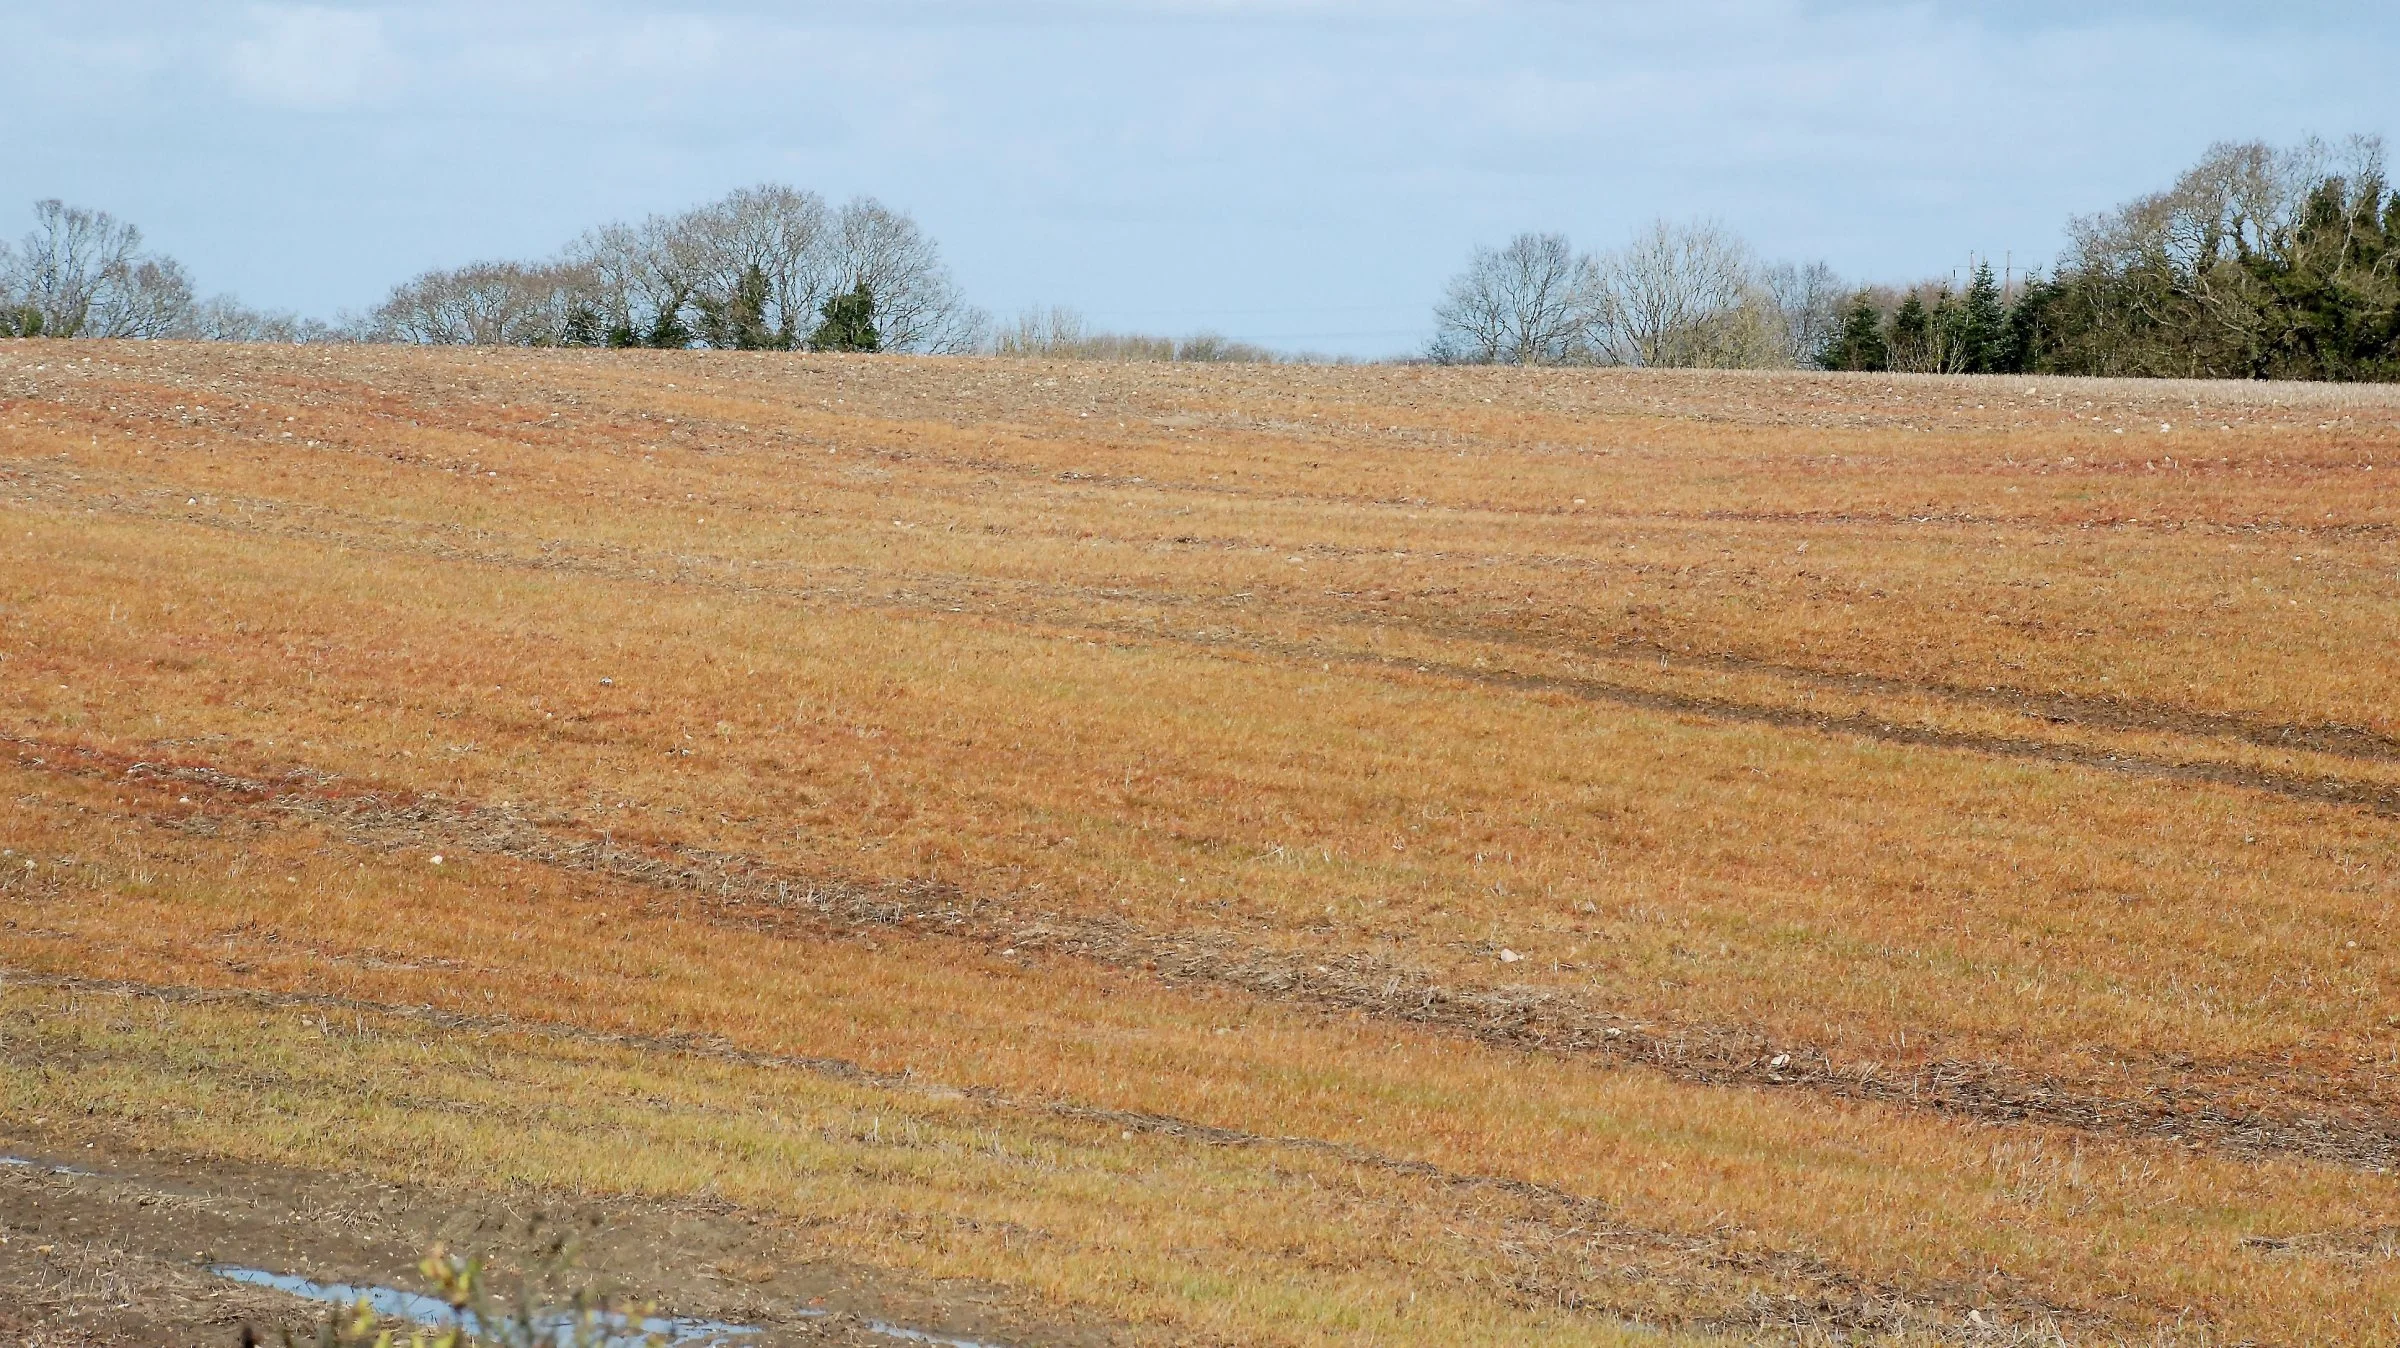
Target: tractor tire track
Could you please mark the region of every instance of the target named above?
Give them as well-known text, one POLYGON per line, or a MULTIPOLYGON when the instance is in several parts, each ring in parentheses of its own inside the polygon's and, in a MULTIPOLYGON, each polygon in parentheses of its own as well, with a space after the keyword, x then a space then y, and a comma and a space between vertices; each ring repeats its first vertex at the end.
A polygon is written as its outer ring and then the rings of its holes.
MULTIPOLYGON (((302 525, 175 511, 114 495, 95 496, 115 515, 176 520, 229 532, 296 539, 352 550, 485 566, 586 575, 620 584, 671 585, 916 615, 965 614, 1017 627, 1099 632, 1141 642, 1314 661, 1339 660, 1355 668, 1422 673, 1484 686, 1557 694, 1643 710, 2055 764, 2184 783, 2218 785, 2400 818, 2400 782, 2280 772, 2233 762, 2171 758, 2060 741, 1898 723, 1866 713, 1833 713, 1665 690, 1599 677, 1536 673, 1366 652, 1330 643, 1284 641, 1253 634, 1177 633, 1157 623, 1103 620, 1070 607, 1051 615, 990 603, 995 588, 1034 598, 1089 599, 1089 590, 1023 581, 962 582, 952 576, 895 576, 892 591, 876 596, 858 587, 802 586, 726 577, 750 565, 738 559, 678 555, 662 567, 563 555, 553 547, 533 555, 476 548, 444 539, 326 531, 302 525)), ((2016 692, 1962 695, 1950 686, 1832 673, 1735 657, 1686 655, 1667 657, 1688 666, 1760 674, 1835 688, 2004 707, 2055 722, 2243 741, 2254 745, 2400 762, 2400 746, 2373 731, 2346 725, 2272 723, 2130 703, 2016 692)), ((1410 620, 1409 629, 1462 639, 1541 645, 1564 653, 1620 659, 1635 646, 1609 651, 1528 641, 1522 633, 1475 624, 1410 620)), ((1389 613, 1279 609, 1302 618, 1370 625, 1391 620, 1389 613)), ((1112 596, 1181 607, 1197 602, 1192 596, 1108 593, 1112 596)), ((235 509, 272 515, 292 513, 281 501, 243 500, 235 509)), ((315 506, 300 512, 347 519, 343 513, 315 506)))
MULTIPOLYGON (((1937 1060, 1899 1069, 1839 1059, 1816 1045, 1783 1041, 1741 1025, 1688 1025, 1665 1031, 1587 1003, 1577 994, 1525 985, 1456 985, 1419 965, 1362 952, 1300 952, 1274 945, 1292 933, 1146 929, 1117 918, 1038 912, 928 879, 874 884, 795 873, 755 857, 671 844, 635 845, 604 835, 575 836, 571 819, 475 805, 402 790, 340 793, 330 775, 300 768, 278 783, 243 777, 206 764, 145 761, 101 750, 2 735, 23 768, 109 781, 148 781, 204 792, 223 808, 305 820, 374 850, 473 850, 619 880, 696 901, 707 920, 764 934, 846 932, 896 928, 1026 952, 1044 952, 1167 980, 1217 985, 1273 1001, 1350 1012, 1503 1046, 1651 1069, 1692 1084, 1789 1090, 1992 1122, 2048 1124, 2100 1135, 2154 1138, 2249 1157, 2289 1155, 2370 1169, 2400 1164, 2400 1119, 2331 1077, 2304 1091, 2284 1081, 2295 1108, 2273 1114, 2228 1107, 2195 1079, 2198 1067, 2178 1065, 2178 1082, 2133 1095, 2104 1093, 1997 1061, 1937 1060)), ((2273 1065, 2231 1060, 2207 1065, 2218 1075, 2289 1078, 2273 1065)))

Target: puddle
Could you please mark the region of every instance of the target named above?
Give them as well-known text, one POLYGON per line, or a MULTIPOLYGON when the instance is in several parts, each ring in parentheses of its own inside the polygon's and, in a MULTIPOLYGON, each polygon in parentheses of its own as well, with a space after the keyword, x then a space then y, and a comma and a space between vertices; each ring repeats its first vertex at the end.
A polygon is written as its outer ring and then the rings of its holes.
MULTIPOLYGON (((219 1265, 210 1267, 214 1275, 249 1285, 268 1288, 322 1303, 351 1307, 363 1299, 378 1316, 432 1326, 449 1325, 453 1313, 447 1302, 436 1297, 373 1285, 330 1284, 243 1266, 219 1265)), ((759 1328, 725 1322, 685 1318, 645 1318, 637 1321, 615 1314, 602 1317, 609 1329, 626 1331, 605 1341, 609 1345, 630 1348, 642 1342, 636 1335, 658 1335, 672 1344, 703 1345, 762 1332, 759 1328)), ((874 1335, 941 1348, 1001 1348, 985 1341, 949 1336, 871 1319, 864 1326, 874 1335)), ((573 1325, 572 1317, 558 1312, 542 1320, 544 1332, 564 1341, 573 1325)), ((796 1312, 801 1318, 822 1319, 833 1312, 805 1307, 796 1312)), ((0 1163, 28 1165, 33 1163, 14 1158, 0 1158, 0 1163)), ((478 1329, 471 1315, 464 1320, 470 1334, 478 1329)))
MULTIPOLYGON (((219 1264, 209 1271, 223 1278, 334 1305, 351 1306, 363 1299, 378 1316, 432 1326, 449 1325, 454 1317, 450 1306, 440 1298, 372 1285, 327 1284, 253 1268, 219 1264)), ((761 1332, 756 1327, 699 1319, 654 1317, 637 1319, 612 1313, 600 1318, 614 1334, 604 1342, 629 1348, 642 1342, 641 1336, 656 1335, 673 1344, 708 1344, 761 1332)), ((547 1341, 567 1342, 576 1321, 563 1311, 537 1319, 547 1341)), ((471 1334, 480 1331, 473 1316, 463 1317, 463 1325, 471 1334)))
POLYGON ((95 1172, 63 1165, 49 1164, 11 1155, 0 1155, 0 1166, 39 1170, 55 1174, 79 1177, 95 1177, 95 1172))

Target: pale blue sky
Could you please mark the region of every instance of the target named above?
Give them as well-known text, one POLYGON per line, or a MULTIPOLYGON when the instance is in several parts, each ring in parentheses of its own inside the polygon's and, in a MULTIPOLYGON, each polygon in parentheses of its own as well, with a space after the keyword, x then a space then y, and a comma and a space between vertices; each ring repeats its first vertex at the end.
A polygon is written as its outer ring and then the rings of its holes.
POLYGON ((934 233, 971 298, 1000 315, 1031 303, 1067 303, 1107 326, 1178 332, 1207 328, 1276 345, 1377 355, 1419 347, 1432 301, 1473 244, 1550 228, 1604 248, 1653 215, 1721 217, 1771 257, 1824 258, 1849 277, 1899 280, 1948 271, 1972 251, 2041 262, 2056 254, 2065 220, 2163 184, 2215 139, 2400 132, 2400 7, 2385 3, 1909 3, 1707 0, 1678 4, 1288 0, 784 3, 76 4, 0 0, 0 236, 20 233, 31 200, 56 195, 130 217, 212 290, 323 316, 372 303, 391 284, 429 266, 548 252, 591 223, 690 205, 738 185, 781 179, 838 198, 868 192, 914 213, 934 233))

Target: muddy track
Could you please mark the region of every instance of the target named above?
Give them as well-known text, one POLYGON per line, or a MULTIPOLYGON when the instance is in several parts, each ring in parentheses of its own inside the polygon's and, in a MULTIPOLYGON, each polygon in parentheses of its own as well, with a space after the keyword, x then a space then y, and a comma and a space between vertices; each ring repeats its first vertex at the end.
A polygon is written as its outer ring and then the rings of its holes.
MULTIPOLYGON (((568 572, 629 584, 667 584, 908 614, 962 614, 1015 626, 1093 631, 1149 643, 1313 661, 1340 660, 1356 668, 1416 671, 1486 686, 1559 694, 1645 710, 2058 764, 2178 782, 2221 785, 2400 818, 2400 783, 2363 778, 2285 773, 2220 761, 2177 759, 2033 738, 1898 724, 1864 713, 1841 714, 1676 692, 1587 676, 1543 674, 1366 653, 1344 646, 1278 640, 1255 635, 1178 634, 1157 624, 1103 620, 1072 612, 1047 615, 992 605, 990 589, 1071 597, 1058 587, 1022 582, 972 583, 952 593, 924 597, 904 587, 913 584, 939 591, 957 577, 901 576, 899 594, 869 595, 856 588, 787 585, 727 578, 722 572, 745 566, 737 559, 677 555, 667 567, 562 555, 552 548, 535 555, 478 549, 445 540, 324 531, 214 514, 183 513, 120 496, 98 495, 111 515, 171 520, 230 532, 284 537, 347 549, 525 570, 568 572)), ((2271 723, 2160 706, 1999 690, 1971 690, 1719 656, 1675 655, 1638 646, 1600 649, 1535 641, 1512 629, 1412 617, 1407 626, 1435 635, 1535 647, 1606 660, 1655 655, 1684 666, 1763 675, 1853 692, 1922 697, 2003 708, 2054 722, 2242 741, 2265 747, 2311 750, 2379 761, 2400 761, 2400 746, 2377 733, 2348 725, 2271 723)), ((1300 608, 1285 611, 1304 619, 1370 625, 1391 620, 1391 614, 1300 608)), ((236 509, 282 515, 294 510, 283 502, 239 501, 236 509)), ((1192 604, 1192 597, 1139 595, 1144 601, 1192 604)), ((322 506, 299 513, 349 518, 322 506)), ((50 482, 57 496, 78 495, 50 482)))
MULTIPOLYGON (((1701 1319, 1674 1322, 1673 1329, 1734 1333, 1776 1328, 1917 1334, 1947 1341, 2007 1342, 1963 1319, 1968 1306, 1994 1309, 1990 1287, 1884 1286, 1801 1252, 1742 1247, 1738 1230, 1691 1234, 1633 1224, 1607 1202, 1550 1185, 1506 1176, 1468 1173, 1347 1143, 1303 1136, 1262 1134, 1154 1114, 1094 1107, 1068 1101, 1015 1097, 990 1088, 951 1086, 911 1074, 880 1072, 848 1060, 757 1052, 714 1037, 609 1032, 561 1022, 533 1021, 331 995, 157 984, 0 968, 0 984, 181 1005, 229 1005, 361 1014, 464 1033, 552 1040, 711 1060, 753 1069, 802 1072, 855 1084, 937 1098, 966 1098, 985 1108, 1158 1135, 1210 1146, 1277 1149, 1326 1157, 1347 1165, 1411 1176, 1460 1192, 1502 1194, 1526 1205, 1533 1221, 1580 1242, 1653 1251, 1727 1273, 1765 1278, 1796 1290, 1757 1320, 1701 1319)), ((2054 1336, 2102 1338, 2123 1327, 2105 1317, 2049 1302, 2030 1286, 2016 1285, 1998 1299, 2029 1342, 2054 1343, 2054 1336)), ((1519 1290, 1535 1301, 1554 1302, 1559 1288, 1543 1289, 1524 1277, 1519 1290)), ((1568 1308, 1607 1315, 1609 1307, 1595 1303, 1568 1308)))
MULTIPOLYGON (((2158 1138, 2245 1156, 2292 1155, 2372 1169, 2400 1164, 2400 1117, 2355 1102, 2336 1078, 2307 1089, 2284 1082, 2295 1108, 2274 1114, 2225 1108, 2204 1085, 2157 1086, 2137 1095, 2110 1095, 2001 1062, 1938 1060, 1898 1069, 1837 1059, 1817 1045, 1780 1041, 1741 1025, 1689 1025, 1659 1030, 1565 992, 1528 986, 1451 985, 1419 965, 1359 952, 1302 952, 1276 946, 1293 932, 1145 929, 1115 918, 1039 912, 926 880, 873 885, 794 873, 754 857, 687 847, 634 845, 583 832, 566 815, 534 816, 402 791, 340 793, 329 774, 295 769, 280 786, 200 764, 139 761, 122 754, 0 735, 24 768, 110 781, 153 781, 204 793, 218 807, 305 819, 366 848, 479 851, 616 879, 695 901, 684 914, 761 933, 838 933, 894 927, 1024 952, 1047 952, 1169 980, 1219 985, 1279 1002, 1357 1013, 1500 1045, 1653 1069, 1687 1083, 1800 1091, 1987 1121, 2040 1123, 2099 1134, 2158 1138)), ((2289 1078, 2280 1064, 2226 1061, 2178 1066, 2182 1082, 2209 1075, 2289 1078)))
POLYGON ((35 1139, 11 1130, 0 1172, 0 1344, 127 1348, 175 1344, 232 1348, 246 1326, 270 1344, 295 1328, 309 1344, 328 1309, 324 1302, 233 1281, 212 1271, 227 1265, 357 1287, 423 1288, 417 1262, 437 1242, 520 1267, 541 1265, 550 1243, 567 1238, 577 1253, 566 1281, 625 1290, 667 1314, 739 1324, 752 1332, 716 1342, 748 1348, 895 1348, 900 1325, 935 1341, 1093 1348, 1138 1341, 1119 1325, 1026 1314, 1034 1307, 976 1286, 925 1281, 873 1266, 820 1259, 722 1202, 584 1198, 556 1193, 438 1188, 122 1146, 104 1128, 35 1139), (729 1261, 746 1269, 737 1281, 721 1275, 729 1261))

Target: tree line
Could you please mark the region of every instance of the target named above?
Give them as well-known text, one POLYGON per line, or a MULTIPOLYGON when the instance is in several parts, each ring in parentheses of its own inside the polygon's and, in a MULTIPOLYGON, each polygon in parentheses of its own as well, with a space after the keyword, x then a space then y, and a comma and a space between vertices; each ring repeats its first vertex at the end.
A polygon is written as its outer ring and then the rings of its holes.
POLYGON ((351 341, 447 344, 952 352, 976 348, 989 323, 965 302, 931 238, 908 216, 867 197, 831 209, 817 194, 771 185, 740 190, 693 210, 592 229, 551 258, 533 261, 494 260, 427 272, 397 286, 372 310, 331 324, 249 309, 227 296, 201 300, 181 263, 145 248, 139 229, 108 214, 50 200, 35 204, 35 227, 15 246, 0 241, 0 336, 265 341, 351 341))
POLYGON ((2069 245, 2049 275, 1995 276, 1988 260, 1970 267, 1966 283, 1844 287, 1826 265, 1761 264, 1746 244, 1714 224, 1656 222, 1614 254, 1577 254, 1561 234, 1524 234, 1502 249, 1479 249, 1437 305, 1434 361, 1711 367, 1819 367, 1838 370, 2320 380, 2400 380, 2400 195, 2385 176, 2380 142, 2360 137, 2335 150, 2314 139, 2286 149, 2255 143, 2216 145, 2169 189, 2071 224, 2069 245))
POLYGON ((0 241, 0 336, 30 336, 436 344, 963 353, 1110 360, 1273 361, 1278 353, 1210 334, 1176 338, 1095 331, 1068 308, 1030 309, 1005 326, 965 302, 931 238, 907 215, 863 196, 834 209, 815 193, 768 183, 688 210, 594 228, 544 260, 489 260, 426 272, 396 286, 370 311, 329 324, 249 310, 227 296, 200 301, 182 265, 144 248, 140 230, 107 214, 45 200, 35 206, 35 227, 17 247, 0 241))
POLYGON ((1792 366, 1811 360, 1826 345, 1841 293, 1829 265, 1761 264, 1745 242, 1714 223, 1661 221, 1643 230, 1622 249, 1602 256, 1577 252, 1563 233, 1521 234, 1502 248, 1479 248, 1437 305, 1429 357, 1439 363, 1596 364, 1730 368, 1792 366))
POLYGON ((2380 141, 2362 136, 2337 149, 2312 140, 2284 150, 2259 143, 2219 145, 2168 189, 2075 225, 2069 250, 2052 279, 2029 287, 2021 298, 2024 369, 2110 375, 2387 381, 2400 378, 2400 195, 2386 178, 2380 141))
MULTIPOLYGON (((1964 278, 1901 286, 1845 284, 1826 263, 1767 262, 1721 225, 1659 220, 1607 254, 1580 253, 1561 233, 1529 233, 1475 254, 1442 293, 1427 359, 1448 363, 1565 364, 2400 381, 2400 194, 2386 178, 2380 142, 2362 137, 2341 145, 2218 144, 2170 187, 2070 225, 2068 246, 2048 274, 1995 276, 1987 260, 1964 278)), ((1182 339, 1091 331, 1073 311, 1032 309, 1003 326, 965 302, 934 241, 909 216, 863 196, 835 208, 815 193, 768 183, 686 211, 593 228, 547 259, 487 261, 427 272, 394 288, 373 310, 332 324, 249 308, 224 295, 202 300, 182 265, 145 247, 139 229, 104 213, 44 200, 21 243, 0 242, 0 337, 106 337, 969 353, 1116 360, 1302 360, 1206 333, 1182 339)))
POLYGON ((981 315, 965 303, 934 242, 909 216, 864 196, 832 209, 819 195, 780 184, 737 190, 692 210, 592 229, 550 259, 532 262, 490 261, 428 272, 401 285, 355 326, 363 340, 456 344, 875 351, 950 353, 972 349, 985 326, 981 315))
POLYGON ((285 342, 323 340, 335 335, 331 326, 287 313, 259 312, 225 295, 199 300, 187 271, 172 258, 146 250, 139 228, 104 213, 45 199, 34 206, 35 225, 15 247, 0 239, 0 337, 191 339, 285 342))

